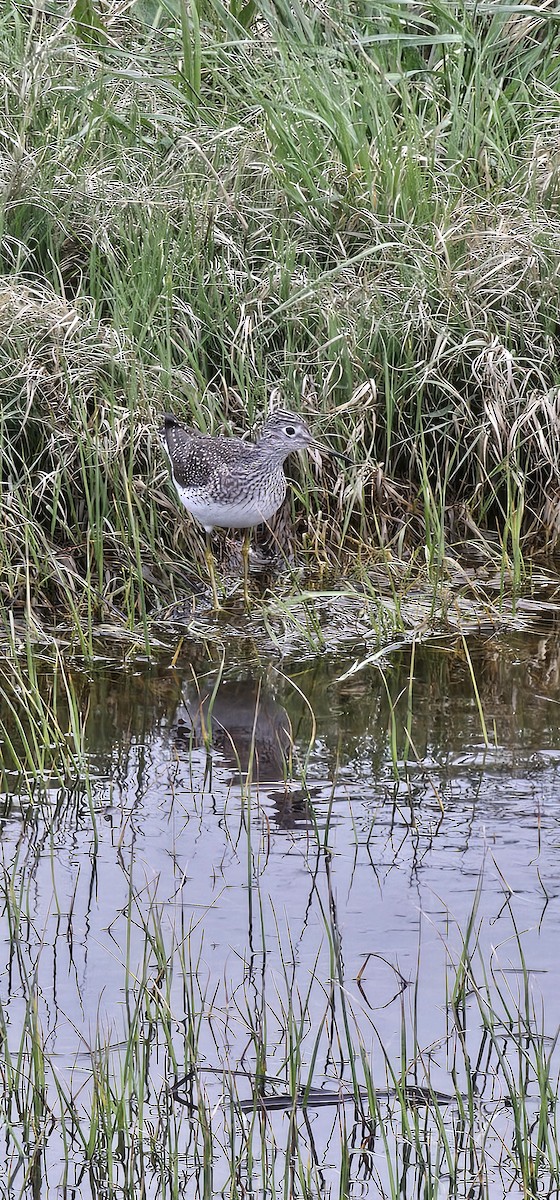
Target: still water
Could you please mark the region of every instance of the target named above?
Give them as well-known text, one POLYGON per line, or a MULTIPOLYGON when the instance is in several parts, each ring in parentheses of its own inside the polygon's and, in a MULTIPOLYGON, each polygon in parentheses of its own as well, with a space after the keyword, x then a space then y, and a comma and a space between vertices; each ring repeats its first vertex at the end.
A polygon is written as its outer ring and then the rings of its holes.
POLYGON ((223 656, 185 641, 176 656, 162 651, 156 665, 102 660, 71 675, 86 726, 86 781, 29 795, 19 780, 6 795, 1 837, 3 906, 0 936, 3 1088, 30 1026, 39 1031, 45 1061, 44 1104, 31 1147, 14 1110, 1 1138, 3 1176, 8 1197, 288 1195, 337 1196, 513 1196, 557 1194, 556 1112, 543 1090, 544 1062, 551 1096, 557 1094, 560 1011, 560 636, 550 630, 397 647, 381 661, 352 672, 351 653, 262 658, 240 637, 223 656), (101 1075, 125 1126, 108 1157, 88 1152, 87 1134, 100 1114, 101 1075), (530 1190, 519 1165, 521 1143, 530 1148, 543 1107, 550 1125, 530 1190), (522 1088, 523 1137, 516 1122, 511 1097, 522 1088), (369 1076, 378 1092, 377 1121, 365 1090, 369 1076), (408 1109, 403 1099, 406 1084, 423 1089, 408 1109))

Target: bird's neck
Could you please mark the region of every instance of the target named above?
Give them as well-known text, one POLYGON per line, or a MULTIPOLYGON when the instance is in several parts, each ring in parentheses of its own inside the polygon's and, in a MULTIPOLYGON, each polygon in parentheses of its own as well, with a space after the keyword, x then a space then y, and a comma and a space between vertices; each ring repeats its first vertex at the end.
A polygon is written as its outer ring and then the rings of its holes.
POLYGON ((256 444, 257 448, 265 455, 271 470, 277 470, 281 468, 291 452, 289 448, 268 443, 267 438, 257 440, 256 444))

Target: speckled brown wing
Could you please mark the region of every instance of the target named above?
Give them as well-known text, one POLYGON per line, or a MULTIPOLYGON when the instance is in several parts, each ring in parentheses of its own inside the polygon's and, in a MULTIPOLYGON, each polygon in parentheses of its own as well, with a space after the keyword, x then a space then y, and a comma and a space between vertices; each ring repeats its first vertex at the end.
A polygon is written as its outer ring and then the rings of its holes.
POLYGON ((255 445, 235 437, 226 438, 192 433, 183 427, 172 414, 166 414, 160 433, 163 448, 170 459, 174 481, 181 488, 202 488, 211 483, 214 489, 221 490, 220 484, 227 481, 232 466, 237 474, 250 466, 255 452, 255 445))
POLYGON ((170 461, 174 480, 181 487, 204 486, 213 475, 213 465, 208 455, 207 444, 209 440, 203 436, 192 434, 177 423, 175 419, 166 415, 160 434, 162 445, 170 461))
POLYGON ((217 442, 223 445, 225 440, 190 432, 179 424, 174 418, 166 417, 161 433, 162 445, 170 461, 173 477, 176 485, 184 489, 197 488, 204 488, 212 481, 224 474, 223 452, 216 454, 217 442))

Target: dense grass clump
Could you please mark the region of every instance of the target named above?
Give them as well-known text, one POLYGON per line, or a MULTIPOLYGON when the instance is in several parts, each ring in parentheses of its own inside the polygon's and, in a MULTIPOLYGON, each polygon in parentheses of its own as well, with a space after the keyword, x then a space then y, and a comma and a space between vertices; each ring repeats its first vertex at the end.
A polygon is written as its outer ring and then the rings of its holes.
POLYGON ((555 546, 560 530, 559 212, 560 20, 556 6, 475 5, 331 4, 206 1, 91 3, 11 7, 0 19, 3 109, 0 136, 0 445, 3 498, 1 587, 8 605, 41 605, 89 623, 112 615, 131 623, 192 585, 201 543, 170 492, 156 434, 160 413, 170 407, 205 430, 248 430, 264 410, 274 389, 357 459, 355 472, 300 475, 295 510, 311 567, 318 558, 339 569, 358 556, 363 568, 385 545, 401 555, 418 545, 431 563, 493 536, 503 556, 518 565, 527 544, 555 546))

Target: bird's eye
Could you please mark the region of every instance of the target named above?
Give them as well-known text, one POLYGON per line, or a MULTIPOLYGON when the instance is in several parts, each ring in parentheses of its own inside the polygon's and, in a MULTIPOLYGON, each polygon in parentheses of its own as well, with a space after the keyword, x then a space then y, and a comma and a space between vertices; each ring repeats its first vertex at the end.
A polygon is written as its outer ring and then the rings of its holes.
POLYGON ((296 433, 296 429, 291 425, 287 425, 285 428, 285 434, 290 437, 295 435, 296 433))

